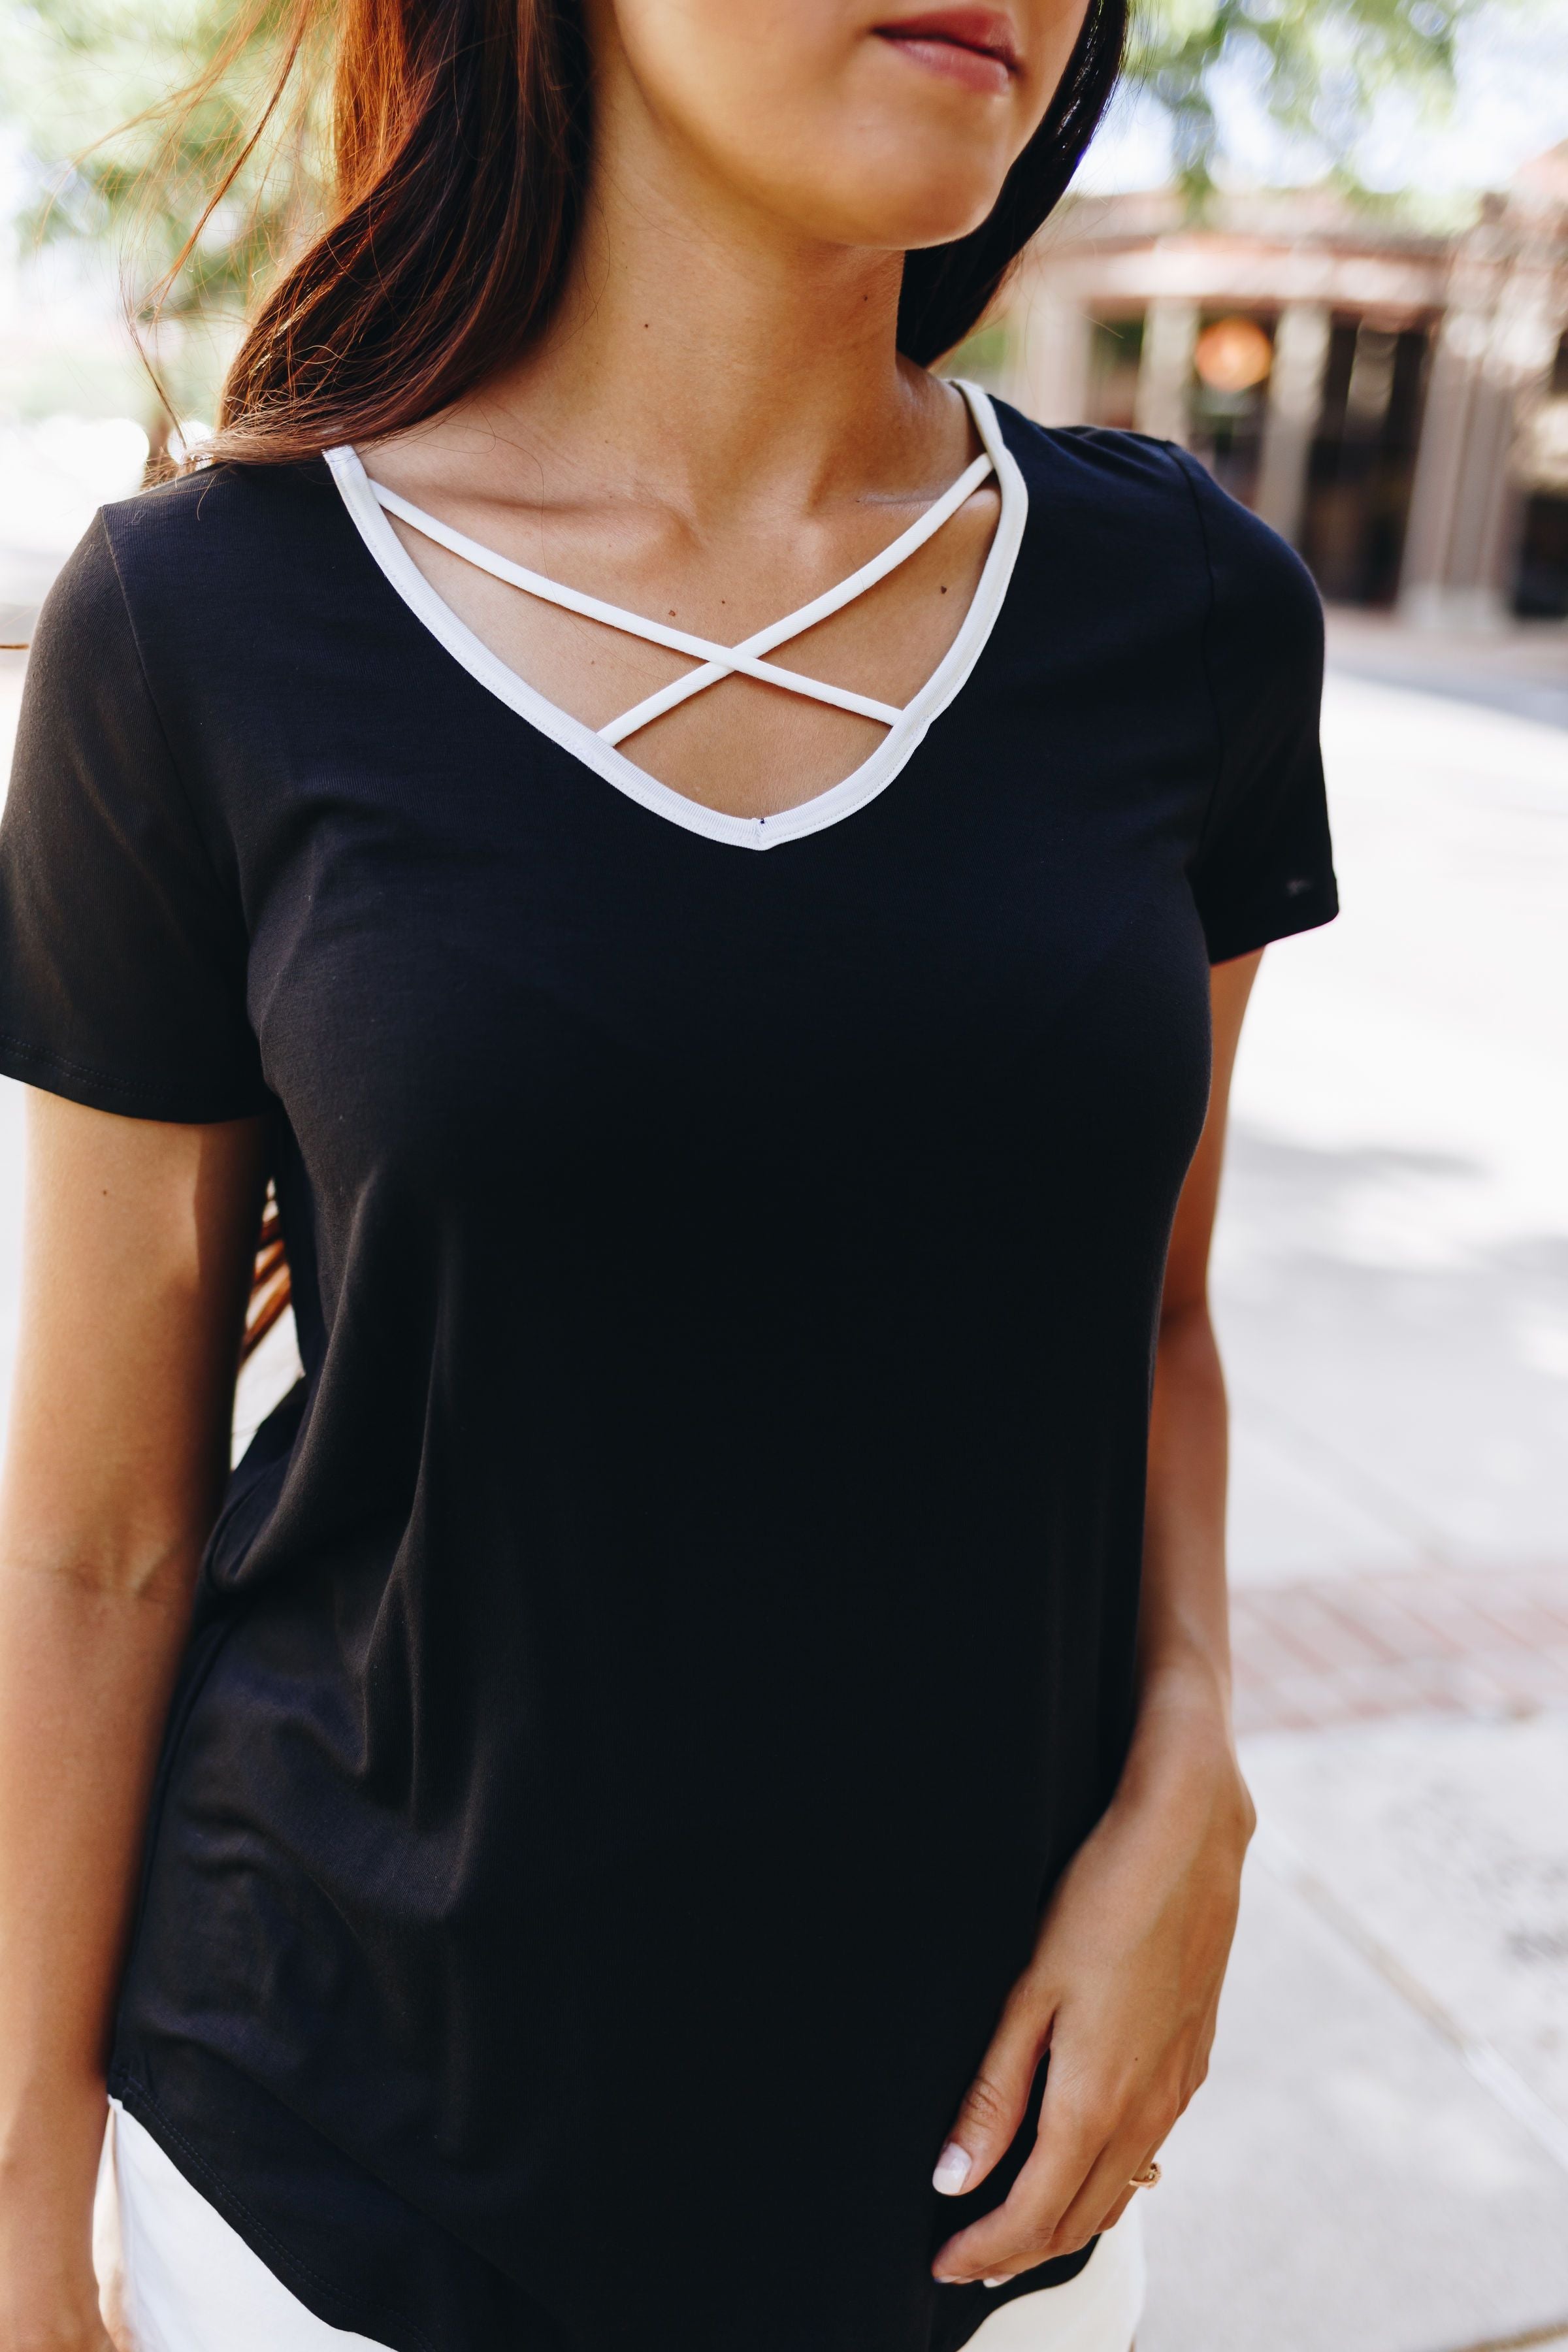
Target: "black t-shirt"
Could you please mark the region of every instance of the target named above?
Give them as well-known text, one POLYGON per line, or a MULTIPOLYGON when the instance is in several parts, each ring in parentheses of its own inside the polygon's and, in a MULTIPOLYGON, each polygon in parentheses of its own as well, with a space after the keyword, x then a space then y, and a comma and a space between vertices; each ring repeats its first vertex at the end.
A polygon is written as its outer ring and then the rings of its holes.
POLYGON ((715 818, 620 767, 433 612, 326 466, 209 472, 107 510, 69 562, 41 619, 0 845, 0 1066, 27 1082, 132 1118, 268 1121, 306 1373, 239 1465, 203 1568, 197 1624, 167 1736, 114 2049, 112 2088, 289 2287, 328 2323, 422 2352, 954 2352, 998 2298, 929 2279, 933 2248, 1013 2174, 959 2201, 932 2194, 931 2168, 1060 1869, 1109 1801, 1129 1738, 1152 1359, 1171 1217, 1206 1106, 1209 965, 1328 919, 1335 904, 1316 736, 1321 616, 1299 561, 1179 451, 1127 435, 1043 430, 1002 411, 1003 521, 972 627, 889 758, 777 824, 715 818))

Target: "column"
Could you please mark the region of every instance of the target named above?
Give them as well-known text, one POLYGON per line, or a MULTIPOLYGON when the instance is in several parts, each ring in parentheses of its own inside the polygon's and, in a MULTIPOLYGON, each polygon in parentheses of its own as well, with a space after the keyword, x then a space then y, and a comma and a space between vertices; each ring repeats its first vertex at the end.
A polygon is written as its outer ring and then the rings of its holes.
POLYGON ((1451 573, 1455 527, 1469 457, 1469 442, 1489 323, 1484 310, 1473 301, 1457 303, 1446 312, 1435 335, 1405 537, 1399 600, 1403 615, 1416 624, 1437 625, 1457 615, 1451 573))
POLYGON ((1137 430, 1185 446, 1189 437, 1188 393, 1198 326, 1197 303, 1184 298, 1163 297, 1151 301, 1146 314, 1133 418, 1137 430))
POLYGON ((1324 375, 1330 349, 1331 320, 1328 306, 1317 303, 1291 303, 1283 310, 1277 323, 1256 502, 1257 513, 1293 545, 1300 545, 1305 507, 1310 451, 1321 410, 1324 375))
POLYGON ((1549 270, 1526 263, 1500 275, 1490 314, 1466 307, 1446 316, 1435 359, 1417 466, 1401 592, 1403 612, 1418 623, 1484 627, 1505 620, 1511 593, 1523 495, 1514 477, 1514 451, 1521 419, 1546 388, 1555 352, 1559 327, 1549 270))
POLYGON ((1436 342, 1415 480, 1401 586, 1401 611, 1415 621, 1480 627, 1505 618, 1513 584, 1523 492, 1514 478, 1515 447, 1521 425, 1549 383, 1561 319, 1560 236, 1552 220, 1493 196, 1486 201, 1481 220, 1461 243, 1450 274, 1449 300, 1436 342))
POLYGON ((1468 561, 1466 586, 1490 618, 1505 619, 1512 603, 1527 495, 1519 478, 1518 462, 1521 427, 1549 387, 1560 333, 1552 254, 1526 251, 1504 282, 1486 356, 1477 422, 1486 434, 1472 503, 1460 509, 1460 530, 1468 561))
POLYGON ((1088 417, 1091 322, 1081 303, 1037 272, 1021 278, 1015 298, 1009 304, 1012 352, 1007 375, 1006 396, 1034 421, 1047 426, 1082 424, 1088 417))

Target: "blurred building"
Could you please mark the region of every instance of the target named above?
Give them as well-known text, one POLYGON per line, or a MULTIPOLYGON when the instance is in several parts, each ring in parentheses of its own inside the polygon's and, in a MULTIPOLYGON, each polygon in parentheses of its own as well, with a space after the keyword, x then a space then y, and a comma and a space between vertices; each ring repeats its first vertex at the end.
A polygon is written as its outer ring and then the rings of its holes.
POLYGON ((1074 199, 1033 247, 1010 290, 999 357, 1004 390, 1041 422, 1130 425, 1182 442, 1301 551, 1329 599, 1399 608, 1412 620, 1482 626, 1510 613, 1568 615, 1568 143, 1533 163, 1458 237, 1427 234, 1321 190, 1222 198, 1197 226, 1173 193, 1074 199))

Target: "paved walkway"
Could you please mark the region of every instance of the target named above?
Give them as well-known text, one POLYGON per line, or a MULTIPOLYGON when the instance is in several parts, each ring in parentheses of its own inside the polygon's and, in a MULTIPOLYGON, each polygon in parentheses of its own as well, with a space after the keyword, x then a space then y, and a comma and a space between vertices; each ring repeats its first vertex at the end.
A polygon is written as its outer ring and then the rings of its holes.
POLYGON ((1341 607, 1330 614, 1330 656, 1338 673, 1407 687, 1568 728, 1568 665, 1563 624, 1542 621, 1497 629, 1406 629, 1389 614, 1341 607))
POLYGON ((1210 2082, 1172 2139, 1163 2186, 1147 2203, 1153 2286, 1139 2352, 1487 2352, 1568 2339, 1568 734, 1542 719, 1568 708, 1568 635, 1447 647, 1447 690, 1481 665, 1486 702, 1387 683, 1430 673, 1446 649, 1352 622, 1355 669, 1331 677, 1324 728, 1345 912, 1336 927, 1275 950, 1266 963, 1237 1076, 1236 1131, 1216 1251, 1216 1304, 1236 1416, 1232 1523, 1238 1723, 1261 1821, 1210 2082))
POLYGON ((1237 1729, 1243 1735, 1271 1729, 1314 1729, 1428 1709, 1444 1713, 1527 1714, 1546 1706, 1568 1708, 1568 1572, 1557 1568, 1500 1568, 1459 1576, 1435 1571, 1237 1589, 1233 1606, 1237 1729))

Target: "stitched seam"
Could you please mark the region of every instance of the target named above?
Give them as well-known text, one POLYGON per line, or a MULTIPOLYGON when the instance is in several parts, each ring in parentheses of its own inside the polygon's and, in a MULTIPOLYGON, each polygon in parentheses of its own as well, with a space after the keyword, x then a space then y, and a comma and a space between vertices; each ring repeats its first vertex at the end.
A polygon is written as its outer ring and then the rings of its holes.
MULTIPOLYGON (((302 2277, 310 2280, 335 2299, 341 2299, 342 2291, 338 2284, 294 2252, 253 2210, 247 2202, 235 2192, 230 2183, 213 2168, 167 2116, 142 2079, 128 2070, 116 2069, 120 2080, 133 2088, 195 2169, 241 2215, 261 2242, 268 2245, 302 2277)), ((421 2352, 439 2352, 439 2347, 400 2306, 390 2306, 392 2317, 406 2323, 421 2352)))
POLYGON ((1196 523, 1208 585, 1208 607, 1200 638, 1201 663, 1211 709, 1215 742, 1215 772, 1194 858, 1194 865, 1201 857, 1207 843, 1226 770, 1226 736, 1219 698, 1215 684, 1210 651, 1211 635, 1217 615, 1217 588, 1215 577, 1211 542, 1194 473, 1195 461, 1173 445, 1165 445, 1185 485, 1196 523))
POLYGON ((78 1061, 36 1045, 9 1032, 0 1032, 0 1044, 9 1047, 21 1057, 42 1064, 71 1076, 89 1079, 110 1091, 132 1095, 151 1094, 167 1090, 167 1081, 126 1079, 90 1064, 78 1061))
MULTIPOLYGON (((227 904, 227 894, 214 861, 197 814, 195 803, 174 751, 172 740, 148 670, 145 656, 119 562, 118 552, 101 509, 98 518, 110 558, 147 701, 163 745, 167 763, 216 898, 220 904, 227 904)), ((242 914, 237 927, 248 948, 248 940, 242 914)), ((242 992, 237 1005, 243 1017, 247 1013, 242 992)))
POLYGON ((113 1076, 90 1064, 83 1063, 36 1045, 8 1032, 0 1032, 0 1043, 11 1048, 24 1058, 47 1065, 67 1074, 90 1079, 110 1091, 133 1094, 142 1091, 136 1082, 113 1076))
MULTIPOLYGON (((141 1080, 126 1078, 36 1045, 11 1033, 0 1031, 0 1045, 10 1049, 18 1058, 47 1067, 72 1077, 89 1080, 102 1090, 133 1097, 160 1095, 166 1099, 170 1090, 166 1080, 141 1080)), ((254 1106, 257 1112, 266 1107, 264 1097, 254 1106)), ((247 1112, 225 1113, 226 1117, 249 1116, 247 1112)), ((216 1123, 211 1121, 191 1120, 192 1124, 216 1123)))

